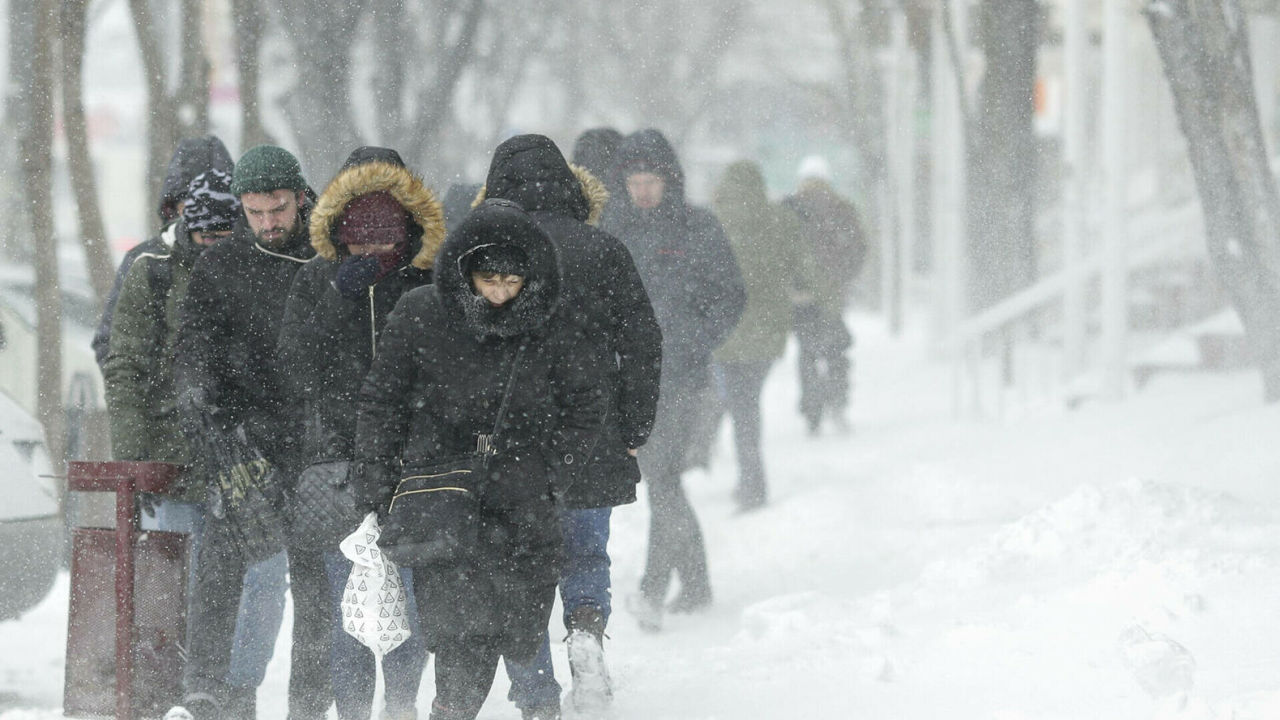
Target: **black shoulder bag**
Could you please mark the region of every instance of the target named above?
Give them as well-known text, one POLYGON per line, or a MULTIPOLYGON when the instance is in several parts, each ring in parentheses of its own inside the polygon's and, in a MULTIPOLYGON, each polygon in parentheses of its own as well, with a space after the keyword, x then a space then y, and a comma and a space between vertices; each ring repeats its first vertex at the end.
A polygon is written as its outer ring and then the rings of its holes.
POLYGON ((509 404, 520 359, 525 346, 521 345, 513 359, 510 374, 491 434, 478 434, 475 452, 408 466, 396 487, 381 529, 378 545, 388 557, 402 566, 419 567, 452 563, 462 559, 478 544, 480 533, 480 493, 491 457, 496 453, 496 439, 509 404))

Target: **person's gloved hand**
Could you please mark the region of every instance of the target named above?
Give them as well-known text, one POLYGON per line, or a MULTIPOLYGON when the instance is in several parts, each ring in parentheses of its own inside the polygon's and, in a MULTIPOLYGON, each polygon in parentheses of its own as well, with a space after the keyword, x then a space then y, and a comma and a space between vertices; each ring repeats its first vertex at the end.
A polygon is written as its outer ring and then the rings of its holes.
POLYGON ((382 463, 356 461, 352 463, 349 470, 348 479, 358 508, 364 513, 375 511, 379 513, 379 520, 383 520, 395 486, 396 476, 382 463))
POLYGON ((137 493, 135 497, 139 512, 144 514, 149 517, 154 518, 156 515, 156 509, 159 499, 156 495, 149 493, 137 493))
POLYGON ((343 260, 339 266, 333 284, 342 296, 348 299, 358 299, 364 296, 377 278, 380 270, 380 263, 377 257, 369 255, 352 255, 343 260))

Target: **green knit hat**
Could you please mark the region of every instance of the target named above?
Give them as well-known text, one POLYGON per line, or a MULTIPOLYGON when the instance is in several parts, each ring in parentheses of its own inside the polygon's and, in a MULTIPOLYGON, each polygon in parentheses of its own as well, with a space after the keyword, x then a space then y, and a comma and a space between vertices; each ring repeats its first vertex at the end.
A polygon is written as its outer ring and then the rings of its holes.
POLYGON ((259 145, 246 151, 235 165, 230 189, 232 194, 238 196, 248 193, 263 193, 283 189, 303 191, 309 187, 302 176, 299 162, 295 156, 285 149, 270 145, 259 145))

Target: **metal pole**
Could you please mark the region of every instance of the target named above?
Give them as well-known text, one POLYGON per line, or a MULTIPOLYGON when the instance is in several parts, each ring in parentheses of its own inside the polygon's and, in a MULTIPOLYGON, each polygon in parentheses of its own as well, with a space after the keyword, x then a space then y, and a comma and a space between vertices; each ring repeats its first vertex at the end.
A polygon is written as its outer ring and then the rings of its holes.
POLYGON ((1084 255, 1086 172, 1085 162, 1088 119, 1085 94, 1087 63, 1084 0, 1065 0, 1063 10, 1063 64, 1065 101, 1063 105, 1063 269, 1066 276, 1063 298, 1063 377, 1068 381, 1080 373, 1084 365, 1085 331, 1086 324, 1084 301, 1085 280, 1081 273, 1084 255))
POLYGON ((1128 44, 1129 3, 1125 0, 1104 0, 1103 11, 1102 161, 1105 180, 1101 290, 1101 317, 1103 354, 1101 391, 1104 398, 1116 401, 1124 396, 1127 367, 1127 335, 1128 331, 1126 246, 1127 238, 1126 107, 1128 44))
POLYGON ((130 475, 118 478, 116 487, 115 570, 114 586, 116 597, 115 657, 116 663, 116 720, 131 720, 134 714, 132 701, 134 668, 133 647, 135 562, 134 545, 138 524, 135 501, 135 478, 130 475))

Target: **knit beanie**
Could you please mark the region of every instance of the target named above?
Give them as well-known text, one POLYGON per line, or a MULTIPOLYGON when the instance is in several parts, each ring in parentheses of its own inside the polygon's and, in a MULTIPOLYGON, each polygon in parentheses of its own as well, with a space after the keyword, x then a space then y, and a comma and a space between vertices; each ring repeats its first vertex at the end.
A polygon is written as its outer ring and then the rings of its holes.
POLYGON ((249 193, 267 193, 281 189, 304 191, 308 189, 308 185, 302 176, 299 162, 295 156, 283 148, 269 145, 260 145, 247 150, 235 166, 231 188, 232 193, 239 196, 249 193))
POLYGON ((335 237, 339 243, 346 245, 400 243, 408 239, 409 212, 387 191, 377 191, 359 196, 347 204, 337 224, 335 237))
POLYGON ((517 246, 504 244, 487 244, 476 247, 464 258, 465 262, 464 266, 467 274, 479 272, 486 272, 509 275, 527 276, 529 269, 528 258, 525 252, 517 246))
POLYGON ((212 232, 230 230, 241 214, 241 207, 237 196, 231 193, 232 178, 228 173, 212 168, 194 177, 186 189, 186 201, 182 210, 182 216, 188 230, 195 232, 212 232))

